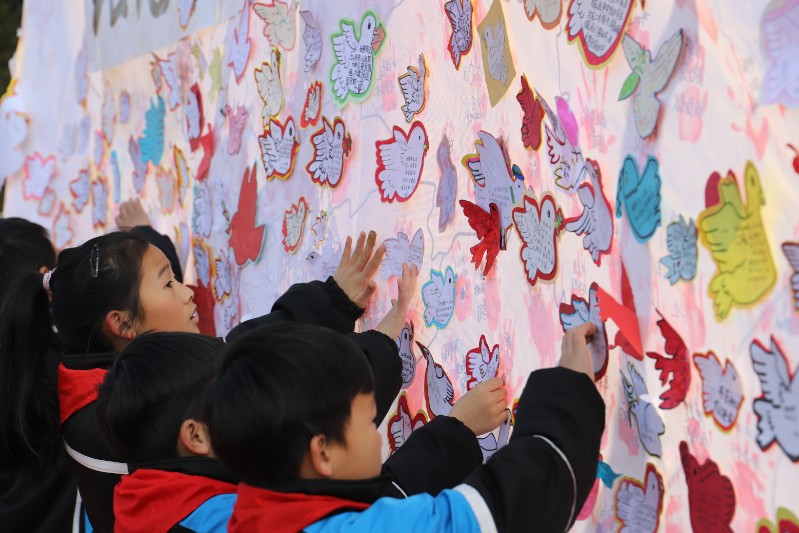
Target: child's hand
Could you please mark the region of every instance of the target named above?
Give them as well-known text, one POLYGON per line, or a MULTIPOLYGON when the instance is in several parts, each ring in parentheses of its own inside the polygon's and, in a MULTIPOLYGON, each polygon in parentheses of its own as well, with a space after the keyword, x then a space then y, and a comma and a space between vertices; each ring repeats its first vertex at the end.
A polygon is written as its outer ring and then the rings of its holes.
POLYGON ((450 415, 459 420, 478 436, 493 430, 506 420, 506 411, 508 404, 506 398, 507 392, 502 378, 497 377, 478 384, 458 400, 450 411, 450 415))
POLYGON ((418 272, 415 266, 411 267, 405 262, 402 267, 402 276, 397 280, 398 286, 398 292, 397 299, 392 301, 392 307, 383 319, 374 329, 394 339, 398 338, 401 332, 405 322, 409 305, 416 288, 418 277, 418 272))
POLYGON ((139 226, 150 226, 151 222, 147 214, 142 207, 139 197, 135 199, 126 201, 121 203, 119 208, 119 212, 115 219, 118 228, 131 228, 139 226))
POLYGON ((352 301, 361 308, 366 308, 370 299, 376 288, 376 283, 372 280, 381 262, 386 247, 381 244, 374 253, 376 238, 375 231, 370 231, 368 240, 365 233, 361 232, 353 252, 351 236, 347 238, 340 263, 333 277, 337 284, 348 297, 352 301))
POLYGON ((577 327, 571 329, 565 333, 562 342, 562 353, 559 366, 587 374, 592 380, 594 379, 593 364, 590 352, 587 346, 588 338, 597 332, 596 325, 591 322, 587 322, 577 327))

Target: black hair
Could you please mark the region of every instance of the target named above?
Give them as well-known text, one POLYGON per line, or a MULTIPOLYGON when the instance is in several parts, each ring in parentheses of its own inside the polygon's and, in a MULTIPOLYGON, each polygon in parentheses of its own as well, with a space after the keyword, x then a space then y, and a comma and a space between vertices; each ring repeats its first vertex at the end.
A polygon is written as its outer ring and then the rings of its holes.
POLYGON ((23 273, 37 271, 45 266, 48 270, 54 269, 56 262, 56 254, 50 239, 48 231, 40 225, 21 218, 12 217, 0 219, 0 301, 13 280, 23 273))
POLYGON ((329 441, 345 444, 345 429, 350 418, 352 401, 360 393, 374 392, 374 381, 371 368, 362 350, 347 337, 331 329, 294 322, 267 325, 248 332, 227 347, 219 374, 213 386, 210 402, 210 432, 215 454, 224 463, 250 480, 277 483, 296 479, 313 436, 323 434, 329 441))
POLYGON ((25 464, 44 469, 61 444, 56 393, 56 349, 79 354, 114 350, 111 341, 102 335, 102 325, 105 315, 114 309, 127 311, 133 321, 143 317, 139 296, 142 260, 150 245, 144 238, 130 233, 116 232, 91 239, 80 246, 62 251, 49 282, 52 303, 43 285, 43 274, 32 270, 19 276, 10 284, 0 309, 0 466, 25 464), (53 325, 59 333, 54 335, 53 325))
POLYGON ((100 386, 96 407, 99 426, 114 454, 124 462, 135 463, 177 457, 177 442, 182 422, 188 418, 196 418, 203 410, 197 401, 205 387, 212 379, 220 361, 224 344, 220 339, 195 333, 157 332, 137 336, 119 355, 100 386))

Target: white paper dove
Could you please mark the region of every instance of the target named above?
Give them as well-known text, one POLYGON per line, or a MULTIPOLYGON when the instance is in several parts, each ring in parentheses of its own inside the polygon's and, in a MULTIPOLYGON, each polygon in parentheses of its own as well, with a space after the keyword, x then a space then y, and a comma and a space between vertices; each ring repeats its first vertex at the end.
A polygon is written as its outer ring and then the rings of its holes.
POLYGON ((791 375, 786 356, 772 336, 770 349, 766 349, 757 339, 751 344, 750 351, 753 367, 759 378, 763 393, 761 397, 754 400, 753 408, 758 418, 757 426, 758 432, 756 439, 759 446, 765 450, 775 442, 793 462, 799 460, 799 401, 799 379, 795 378, 799 370, 799 365, 791 375))
POLYGON ((547 151, 549 162, 555 176, 555 184, 569 192, 574 192, 575 188, 583 182, 587 171, 586 162, 580 149, 572 144, 557 114, 553 111, 545 100, 536 92, 538 98, 544 108, 549 124, 545 124, 545 128, 547 143, 547 151))
POLYGON ((402 276, 402 264, 406 263, 411 266, 416 266, 417 272, 421 271, 424 252, 424 235, 420 227, 414 234, 412 241, 409 241, 408 236, 402 232, 398 232, 396 238, 387 239, 384 243, 386 250, 381 266, 380 276, 384 279, 389 279, 392 275, 398 278, 402 276))
POLYGON ((568 231, 583 235, 583 248, 589 251, 594 262, 599 266, 601 259, 601 255, 609 252, 612 243, 613 231, 613 219, 609 202, 605 196, 599 177, 599 169, 595 162, 589 159, 585 168, 590 181, 582 184, 577 188, 577 193, 583 208, 581 215, 576 219, 567 220, 564 227, 568 231))
POLYGON ((447 267, 443 274, 439 271, 431 270, 430 279, 422 288, 422 297, 425 308, 424 315, 424 320, 427 327, 434 325, 441 329, 445 328, 448 324, 453 314, 455 305, 456 283, 456 276, 452 267, 447 267))
POLYGON ((335 61, 331 74, 331 79, 334 95, 341 104, 351 92, 356 97, 365 95, 371 85, 373 76, 373 64, 374 56, 380 48, 384 35, 383 29, 378 24, 376 15, 371 11, 367 11, 363 16, 360 26, 360 30, 357 36, 352 21, 342 20, 340 23, 341 33, 335 34, 332 39, 335 61))
POLYGON ((424 355, 427 365, 425 376, 425 395, 429 412, 431 416, 445 416, 449 415, 453 404, 454 396, 454 391, 452 383, 441 365, 436 363, 428 348, 417 341, 417 345, 424 355))
POLYGON ((297 0, 293 0, 289 3, 285 3, 278 0, 274 0, 273 5, 268 5, 260 3, 255 3, 252 7, 256 14, 266 23, 263 32, 264 36, 268 38, 272 46, 279 46, 285 49, 289 50, 293 48, 296 38, 296 17, 298 6, 297 0))
POLYGON ((255 74, 256 84, 259 95, 264 103, 261 114, 264 126, 265 128, 271 118, 278 115, 283 106, 283 92, 282 83, 280 75, 280 53, 276 48, 271 51, 271 63, 264 62, 261 68, 255 68, 255 74))
POLYGON ((272 179, 276 177, 286 179, 292 172, 296 154, 299 146, 299 141, 293 119, 289 118, 283 127, 275 120, 270 120, 270 126, 259 138, 262 155, 262 159, 267 179, 272 179))
POLYGON ((661 478, 652 464, 648 464, 643 483, 625 477, 620 483, 616 496, 616 503, 617 517, 622 524, 619 533, 654 533, 658 532, 659 517, 662 509, 663 487, 661 478))
POLYGON ((415 191, 418 186, 428 147, 428 140, 426 130, 421 122, 414 122, 407 136, 400 127, 394 126, 392 139, 377 141, 377 169, 375 173, 375 179, 381 194, 381 200, 385 202, 392 202, 396 200, 402 202, 408 200, 415 191))
POLYGON ((472 20, 473 8, 471 0, 448 0, 445 5, 445 10, 449 19, 452 29, 452 33, 449 42, 448 48, 455 67, 459 68, 462 55, 466 54, 471 49, 472 41, 472 20))
POLYGON ((799 243, 784 242, 782 246, 783 251, 789 262, 793 270, 790 280, 795 304, 795 309, 799 309, 799 243))
POLYGON ((742 384, 736 369, 728 359, 723 369, 715 353, 711 352, 706 355, 695 354, 693 359, 702 379, 703 408, 706 415, 712 415, 717 424, 723 429, 728 430, 734 425, 743 401, 743 391, 742 384))
POLYGON ((413 119, 415 115, 420 113, 424 109, 426 96, 425 91, 425 85, 427 73, 426 65, 423 54, 420 54, 418 60, 418 69, 411 66, 407 66, 407 73, 399 77, 399 82, 405 103, 401 108, 405 116, 406 122, 410 123, 413 119))
POLYGON ((312 180, 320 185, 326 185, 335 188, 339 185, 342 178, 344 159, 349 153, 347 143, 352 141, 347 134, 345 126, 341 119, 335 118, 333 126, 323 117, 323 127, 312 136, 311 140, 314 146, 314 156, 307 166, 307 170, 312 180))
POLYGON ((307 73, 317 64, 321 56, 322 43, 321 38, 321 33, 319 29, 317 21, 312 12, 308 11, 300 11, 300 15, 305 25, 303 32, 303 41, 305 48, 305 53, 304 58, 305 64, 304 71, 307 73))
POLYGON ((471 390, 474 386, 497 376, 500 356, 498 344, 490 348, 484 335, 481 335, 478 348, 467 352, 465 360, 465 369, 468 379, 466 385, 467 390, 471 390))
POLYGON ((667 244, 669 255, 660 259, 660 263, 667 267, 666 277, 672 286, 681 279, 688 281, 694 278, 696 274, 698 253, 697 244, 697 229, 692 218, 688 224, 681 214, 679 221, 669 224, 667 228, 667 244))
POLYGON ((398 348, 400 358, 402 362, 402 388, 404 389, 411 385, 415 376, 416 362, 416 356, 413 350, 414 332, 414 326, 412 322, 405 322, 400 334, 396 341, 398 348))
POLYGON ((639 437, 644 448, 649 454, 658 457, 662 457, 662 445, 659 437, 665 432, 665 426, 655 406, 651 401, 646 384, 642 376, 635 368, 632 363, 628 361, 628 368, 630 380, 621 371, 622 380, 628 406, 628 418, 632 426, 632 416, 635 419, 639 437))
POLYGON ((251 0, 244 0, 242 10, 239 17, 237 25, 233 32, 233 41, 229 47, 228 63, 232 68, 238 84, 244 75, 252 50, 252 43, 249 34, 249 22, 250 6, 251 0))
POLYGON ((499 20, 493 28, 490 25, 485 27, 485 35, 482 36, 485 40, 488 52, 488 63, 490 76, 504 85, 507 85, 508 69, 505 56, 505 29, 502 20, 499 20))

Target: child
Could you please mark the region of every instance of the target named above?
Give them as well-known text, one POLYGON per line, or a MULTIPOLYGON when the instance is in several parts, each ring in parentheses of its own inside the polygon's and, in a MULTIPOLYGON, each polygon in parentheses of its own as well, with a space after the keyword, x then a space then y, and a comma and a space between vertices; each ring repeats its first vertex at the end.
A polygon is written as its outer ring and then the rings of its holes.
MULTIPOLYGON (((29 363, 30 371, 17 374, 9 346, 0 344, 0 464, 0 524, 11 531, 70 531, 77 493, 76 483, 72 477, 62 443, 57 411, 53 406, 57 404, 56 365, 59 351, 56 338, 49 330, 37 339, 36 355, 29 363)), ((39 225, 20 218, 0 219, 0 301, 14 280, 25 274, 48 271, 55 266, 56 255, 46 229, 39 225)), ((10 300, 7 305, 15 307, 29 307, 34 302, 10 300)), ((24 321, 19 325, 3 320, 0 329, 28 326, 24 321)))
MULTIPOLYGON (((202 407, 203 394, 197 394, 209 383, 221 361, 223 343, 215 338, 186 333, 153 333, 139 336, 125 348, 105 377, 96 403, 99 424, 111 449, 118 458, 129 464, 131 474, 124 476, 116 487, 114 498, 115 530, 119 533, 131 531, 167 531, 177 527, 196 532, 225 531, 235 500, 236 485, 241 478, 215 460, 202 407)), ((503 388, 487 382, 477 386, 458 401, 452 409, 452 417, 438 417, 439 423, 451 418, 450 427, 441 426, 448 435, 444 441, 433 422, 419 429, 384 465, 383 472, 389 475, 410 456, 414 460, 426 453, 431 458, 419 464, 449 464, 449 470, 437 466, 435 483, 449 488, 463 481, 467 474, 454 460, 477 466, 480 454, 476 449, 475 433, 482 433, 496 427, 506 406, 503 388), (458 425, 469 429, 458 431, 458 425)), ((388 490, 412 491, 394 476, 388 490)))
POLYGON ((229 531, 309 531, 567 531, 571 526, 595 480, 600 440, 604 427, 604 405, 591 380, 592 368, 585 337, 596 331, 590 323, 569 331, 564 338, 561 368, 533 371, 518 404, 515 428, 509 443, 469 476, 464 484, 435 496, 421 494, 402 500, 378 497, 387 480, 380 476, 380 437, 374 425, 374 382, 367 362, 350 340, 332 331, 301 324, 269 326, 250 333, 228 346, 211 397, 210 434, 219 460, 249 481, 240 484, 229 531))
MULTIPOLYGON (((97 531, 111 531, 113 527, 113 488, 128 466, 116 460, 100 435, 94 407, 98 387, 117 352, 123 349, 137 334, 150 330, 197 332, 197 316, 192 291, 176 280, 170 262, 161 250, 134 232, 117 232, 94 238, 79 246, 59 253, 57 268, 46 274, 28 273, 16 280, 8 292, 9 301, 25 303, 5 308, 2 318, 3 329, 0 345, 20 373, 36 371, 28 366, 42 356, 42 340, 52 338, 52 327, 56 327, 64 350, 58 372, 60 421, 77 484, 92 525, 97 531), (48 309, 48 294, 52 303, 48 309)), ((348 238, 338 271, 325 282, 314 282, 281 297, 275 305, 278 318, 297 318, 344 332, 350 331, 374 290, 373 276, 379 266, 384 247, 375 252, 374 237, 368 242, 362 232, 354 249, 348 238), (297 304, 297 292, 305 298, 297 304)), ((409 299, 402 299, 390 311, 375 331, 357 335, 357 340, 369 359, 377 375, 380 407, 387 411, 401 383, 401 366, 393 339, 399 336, 409 299)), ((408 273, 404 281, 415 285, 416 275, 408 273)), ((262 322, 270 320, 268 316, 255 321, 262 322)))

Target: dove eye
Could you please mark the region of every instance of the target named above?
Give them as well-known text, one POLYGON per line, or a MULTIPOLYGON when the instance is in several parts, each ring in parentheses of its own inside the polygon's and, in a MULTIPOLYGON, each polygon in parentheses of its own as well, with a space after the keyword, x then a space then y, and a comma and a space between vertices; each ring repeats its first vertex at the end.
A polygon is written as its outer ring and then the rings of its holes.
POLYGON ((367 24, 367 29, 372 29, 371 22, 367 24))

